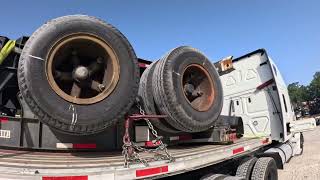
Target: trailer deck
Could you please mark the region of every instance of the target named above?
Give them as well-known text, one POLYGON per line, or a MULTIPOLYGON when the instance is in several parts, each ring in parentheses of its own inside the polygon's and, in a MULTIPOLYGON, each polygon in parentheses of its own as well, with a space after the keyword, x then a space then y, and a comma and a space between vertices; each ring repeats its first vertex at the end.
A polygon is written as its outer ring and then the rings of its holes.
POLYGON ((65 152, 49 152, 8 150, 0 149, 0 169, 1 179, 29 179, 56 180, 60 178, 69 178, 73 180, 94 179, 129 179, 152 178, 153 176, 162 177, 177 174, 204 167, 254 151, 266 145, 271 143, 270 138, 256 138, 254 139, 241 139, 233 144, 227 145, 187 145, 172 147, 169 148, 169 152, 176 158, 175 162, 169 163, 165 161, 161 161, 151 162, 149 167, 145 167, 141 164, 131 164, 129 168, 123 168, 123 157, 120 152, 65 152))

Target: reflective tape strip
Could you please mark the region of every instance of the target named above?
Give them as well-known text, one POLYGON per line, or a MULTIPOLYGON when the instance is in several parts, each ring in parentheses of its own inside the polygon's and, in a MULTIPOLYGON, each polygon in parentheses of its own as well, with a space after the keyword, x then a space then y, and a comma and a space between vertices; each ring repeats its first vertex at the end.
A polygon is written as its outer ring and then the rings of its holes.
POLYGON ((252 149, 252 147, 248 145, 249 146, 245 146, 244 149, 244 151, 248 151, 252 149))
POLYGON ((75 176, 44 176, 43 175, 42 180, 114 180, 114 174, 102 174, 98 175, 91 175, 87 176, 89 175, 75 176))
POLYGON ((240 148, 233 149, 232 152, 233 155, 236 154, 240 153, 245 151, 244 147, 238 147, 240 148))
POLYGON ((168 169, 168 170, 171 174, 171 172, 176 172, 181 171, 186 169, 186 167, 184 163, 185 162, 176 162, 169 164, 168 169))
POLYGON ((115 179, 114 174, 101 174, 99 175, 90 175, 88 178, 88 180, 114 180, 115 179))
POLYGON ((73 144, 73 147, 71 148, 78 149, 96 149, 96 144, 73 144))
POLYGON ((44 176, 43 178, 42 176, 42 180, 88 180, 88 176, 44 176))
POLYGON ((187 140, 191 140, 192 138, 192 136, 190 135, 180 135, 178 136, 174 136, 169 138, 171 142, 172 141, 176 141, 179 140, 180 141, 187 140))
POLYGON ((156 175, 167 173, 168 173, 168 165, 164 166, 163 166, 151 168, 142 169, 136 170, 136 177, 144 177, 156 175))
POLYGON ((135 143, 135 145, 141 146, 145 146, 145 142, 138 142, 140 143, 135 143))
POLYGON ((179 138, 179 140, 191 140, 192 138, 192 136, 190 135, 180 135, 179 138))
POLYGON ((86 144, 82 144, 70 143, 56 143, 56 148, 67 149, 96 149, 96 144, 91 143, 90 145, 90 143, 86 144))
POLYGON ((160 141, 152 142, 154 141, 147 141, 146 143, 145 141, 145 146, 148 147, 156 147, 156 146, 160 145, 160 141))
POLYGON ((8 122, 9 118, 5 117, 0 117, 0 121, 1 123, 5 123, 8 122))
POLYGON ((172 136, 174 137, 170 137, 170 141, 172 141, 179 140, 179 136, 172 136))
POLYGON ((73 146, 73 144, 71 143, 56 143, 56 148, 69 149, 71 149, 73 146))
POLYGON ((155 147, 161 144, 160 143, 159 141, 158 141, 154 143, 153 141, 145 141, 147 142, 144 142, 134 143, 139 146, 151 147, 155 147))

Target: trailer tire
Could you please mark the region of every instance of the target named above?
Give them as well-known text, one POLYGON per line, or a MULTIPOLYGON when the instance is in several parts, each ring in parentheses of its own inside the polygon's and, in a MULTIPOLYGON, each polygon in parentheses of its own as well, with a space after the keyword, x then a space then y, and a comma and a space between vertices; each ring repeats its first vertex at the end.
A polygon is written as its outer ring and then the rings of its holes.
POLYGON ((274 180, 278 180, 278 176, 277 167, 276 163, 274 159, 270 157, 262 157, 258 159, 253 169, 251 177, 252 180, 267 180, 271 179, 274 180))
POLYGON ((244 159, 238 167, 236 172, 236 176, 245 178, 246 180, 250 179, 253 168, 257 160, 257 158, 255 157, 250 157, 252 158, 248 158, 244 159))
POLYGON ((303 133, 300 133, 300 145, 301 151, 299 155, 302 155, 304 151, 304 138, 303 133))
POLYGON ((200 178, 200 180, 225 180, 223 179, 229 176, 222 174, 209 174, 207 175, 206 175, 200 178))
MULTIPOLYGON (((130 109, 137 95, 139 82, 139 70, 137 58, 132 47, 123 34, 114 27, 97 18, 83 15, 73 15, 62 17, 49 21, 34 32, 27 42, 23 50, 19 61, 18 76, 19 88, 26 102, 35 115, 44 123, 54 129, 67 133, 77 135, 86 135, 98 133, 113 125, 121 119, 130 109), (112 63, 116 63, 112 67, 119 67, 116 72, 118 74, 113 84, 111 85, 112 89, 95 100, 87 104, 82 104, 67 100, 57 92, 49 82, 48 65, 52 51, 65 41, 74 43, 75 45, 70 44, 68 49, 77 48, 87 49, 95 43, 102 49, 88 53, 95 58, 102 56, 105 60, 112 59, 112 63), (82 43, 91 39, 95 39, 90 44, 82 43), (71 39, 78 38, 80 36, 88 39, 71 39), (114 53, 112 57, 109 53, 110 52, 114 53), (83 45, 77 45, 79 41, 83 45)), ((60 46, 67 49, 68 43, 60 46)), ((79 60, 77 64, 73 64, 73 67, 79 67, 79 60)), ((63 52, 58 56, 64 56, 63 52)), ((106 66, 111 67, 104 62, 106 66)), ((106 86, 106 89, 110 86, 106 86)), ((105 90, 101 90, 101 93, 105 90)), ((86 100, 84 96, 83 100, 86 100)))
POLYGON ((200 178, 200 180, 247 180, 241 177, 234 176, 230 176, 222 174, 209 174, 207 175, 206 175, 200 178))
MULTIPOLYGON (((155 67, 158 62, 159 61, 156 61, 152 63, 146 68, 141 76, 140 81, 139 87, 138 94, 142 99, 144 108, 147 114, 159 114, 158 109, 155 104, 152 90, 152 78, 155 67)), ((180 131, 171 126, 162 119, 154 119, 153 121, 152 119, 152 124, 157 128, 165 132, 174 133, 180 132, 180 131)))
POLYGON ((186 132, 199 132, 209 129, 214 123, 220 114, 222 107, 223 100, 222 87, 219 75, 217 71, 210 61, 199 51, 191 47, 186 46, 182 46, 172 50, 157 63, 153 75, 153 91, 156 104, 162 114, 168 115, 167 122, 176 129, 186 132), (185 94, 186 90, 185 82, 191 82, 194 81, 200 81, 190 85, 193 87, 192 91, 199 95, 194 99, 189 101, 189 97, 185 94), (201 86, 202 91, 199 90, 201 86))

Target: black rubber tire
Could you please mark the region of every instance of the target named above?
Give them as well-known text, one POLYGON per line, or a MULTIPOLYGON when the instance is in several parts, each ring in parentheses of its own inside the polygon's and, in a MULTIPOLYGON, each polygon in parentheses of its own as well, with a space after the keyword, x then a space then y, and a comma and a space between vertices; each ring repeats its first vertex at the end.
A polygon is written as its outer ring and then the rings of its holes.
POLYGON ((301 151, 299 155, 302 155, 304 151, 304 138, 303 133, 300 133, 300 145, 301 151))
POLYGON ((276 163, 274 159, 270 157, 262 157, 258 159, 253 169, 251 180, 278 180, 278 174, 277 167, 276 163))
POLYGON ((183 46, 172 50, 157 63, 153 75, 153 93, 157 106, 162 114, 168 115, 167 122, 176 129, 186 132, 198 132, 207 130, 214 124, 221 112, 223 103, 223 98, 222 87, 219 75, 217 71, 210 61, 200 52, 192 47, 183 46), (214 102, 207 111, 198 111, 193 108, 184 96, 181 80, 182 78, 180 75, 189 64, 196 64, 201 66, 208 72, 214 83, 215 98, 214 102))
POLYGON ((138 92, 139 70, 137 58, 132 47, 126 38, 113 26, 93 17, 82 15, 70 15, 51 20, 35 31, 27 42, 24 48, 20 58, 18 70, 18 77, 19 87, 24 98, 34 113, 38 116, 39 120, 53 128, 64 132, 79 135, 86 135, 100 132, 113 125, 120 119, 124 117, 125 113, 129 110, 133 103, 138 92), (72 104, 75 111, 70 110, 71 103, 65 100, 56 94, 48 83, 45 70, 45 62, 48 54, 53 44, 63 37, 77 32, 93 34, 106 42, 113 48, 118 57, 120 68, 120 77, 116 87, 108 97, 97 103, 88 105, 82 105, 72 104), (74 112, 77 114, 77 123, 71 127, 71 122, 74 112))
MULTIPOLYGON (((152 78, 155 67, 158 61, 154 61, 156 62, 151 63, 145 70, 141 76, 140 81, 138 93, 138 95, 142 98, 145 112, 148 114, 159 114, 158 109, 155 104, 152 89, 152 78)), ((150 122, 157 128, 165 132, 174 133, 180 132, 171 126, 163 119, 154 119, 150 122)))
POLYGON ((241 177, 242 177, 246 180, 250 180, 251 175, 255 164, 257 160, 257 158, 255 157, 249 157, 251 158, 247 158, 242 161, 238 167, 236 172, 236 176, 241 177))
POLYGON ((219 174, 209 174, 207 175, 206 175, 200 178, 200 180, 223 180, 226 176, 227 178, 227 175, 219 174))

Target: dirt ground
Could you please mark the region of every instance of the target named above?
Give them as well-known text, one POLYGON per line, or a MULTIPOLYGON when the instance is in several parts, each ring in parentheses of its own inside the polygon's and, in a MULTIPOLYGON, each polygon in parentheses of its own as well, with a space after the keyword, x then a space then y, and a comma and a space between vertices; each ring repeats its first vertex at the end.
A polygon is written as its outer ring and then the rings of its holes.
POLYGON ((304 133, 305 141, 304 147, 304 151, 303 155, 295 157, 293 157, 289 163, 285 164, 284 169, 278 171, 280 180, 320 180, 320 126, 318 126, 314 131, 306 132, 304 133))

